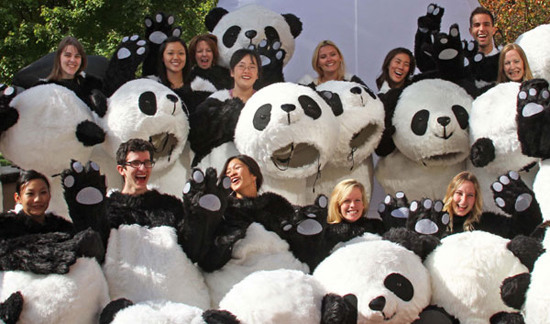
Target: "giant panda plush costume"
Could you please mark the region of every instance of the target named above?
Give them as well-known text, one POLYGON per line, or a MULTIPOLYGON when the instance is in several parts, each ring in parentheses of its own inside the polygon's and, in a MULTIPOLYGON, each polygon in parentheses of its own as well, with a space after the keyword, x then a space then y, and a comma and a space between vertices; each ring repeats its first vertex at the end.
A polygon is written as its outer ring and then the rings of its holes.
POLYGON ((550 47, 549 43, 550 37, 550 24, 542 24, 524 33, 517 38, 515 43, 521 46, 525 53, 532 73, 535 78, 542 78, 550 81, 550 47))

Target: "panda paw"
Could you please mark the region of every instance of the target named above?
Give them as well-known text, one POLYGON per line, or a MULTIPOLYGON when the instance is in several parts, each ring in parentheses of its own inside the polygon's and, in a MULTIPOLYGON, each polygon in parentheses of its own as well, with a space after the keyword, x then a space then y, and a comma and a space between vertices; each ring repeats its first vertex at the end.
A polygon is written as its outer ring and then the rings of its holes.
POLYGON ((162 12, 158 12, 154 17, 146 17, 144 22, 145 24, 145 33, 146 39, 150 42, 154 44, 159 45, 168 37, 173 36, 180 37, 182 32, 181 27, 173 27, 175 20, 174 15, 166 15, 162 12))
POLYGON ((386 196, 383 203, 379 203, 378 212, 384 223, 385 228, 389 229, 393 227, 405 227, 407 219, 409 216, 408 200, 403 192, 397 192, 394 197, 390 195, 386 196))
POLYGON ((0 319, 6 324, 13 324, 17 323, 23 307, 24 300, 22 295, 20 291, 13 293, 4 302, 0 303, 0 319))
POLYGON ((328 197, 321 194, 315 200, 314 204, 295 208, 295 213, 292 220, 295 224, 290 224, 287 220, 283 221, 282 226, 283 231, 288 231, 293 228, 294 228, 299 235, 308 236, 319 235, 324 229, 323 224, 326 224, 328 201, 328 197))
POLYGON ((538 203, 535 198, 532 190, 528 188, 526 184, 522 181, 518 173, 514 171, 511 171, 506 174, 500 176, 497 181, 493 183, 491 187, 496 205, 506 213, 511 215, 515 215, 523 213, 527 211, 529 212, 532 207, 537 208, 538 203))
POLYGON ((0 133, 8 129, 16 123, 18 119, 19 115, 16 109, 10 106, 11 101, 17 94, 16 89, 10 86, 4 84, 0 84, 0 133))
POLYGON ((132 62, 136 68, 143 59, 147 51, 147 42, 139 37, 137 34, 132 36, 127 36, 123 37, 122 41, 118 46, 115 52, 115 56, 118 61, 128 62, 132 62))
POLYGON ((407 227, 412 230, 420 234, 433 235, 440 238, 446 230, 450 220, 450 217, 448 213, 443 211, 444 203, 440 200, 435 200, 435 201, 425 198, 420 201, 414 201, 410 203, 409 210, 409 215, 407 227))
POLYGON ((196 168, 192 170, 192 176, 186 184, 183 190, 184 200, 191 212, 197 212, 211 214, 216 214, 223 213, 227 204, 227 198, 229 195, 231 182, 229 177, 225 176, 218 182, 216 170, 212 168, 208 168, 204 174, 200 169, 196 168))
POLYGON ((282 49, 282 45, 279 39, 264 39, 257 45, 256 50, 260 56, 262 68, 276 69, 278 68, 282 69, 284 59, 287 53, 282 49))
POLYGON ((462 48, 464 55, 465 60, 464 62, 464 66, 468 66, 474 68, 481 62, 485 59, 485 55, 479 51, 478 43, 474 40, 475 41, 469 41, 463 40, 462 43, 462 48))
POLYGON ((64 189, 67 202, 71 201, 81 205, 95 205, 102 202, 104 200, 106 192, 106 187, 105 176, 100 174, 99 167, 95 162, 89 161, 84 167, 80 162, 72 160, 70 167, 62 172, 62 185, 64 189))
POLYGON ((532 79, 522 83, 517 98, 517 115, 518 137, 522 147, 522 152, 530 156, 543 158, 544 159, 550 157, 550 147, 546 144, 550 139, 550 133, 547 126, 550 118, 550 94, 548 81, 541 79, 532 79))
MULTIPOLYGON (((438 61, 445 62, 453 61, 458 58, 461 53, 462 49, 462 42, 460 39, 460 34, 458 24, 454 24, 449 27, 449 33, 439 33, 435 35, 434 44, 434 57, 436 57, 438 61)), ((464 64, 461 61, 460 64, 464 64)))
POLYGON ((444 13, 444 8, 439 6, 433 3, 428 5, 426 15, 418 18, 418 30, 423 33, 427 33, 430 32, 434 33, 440 31, 441 20, 444 13))

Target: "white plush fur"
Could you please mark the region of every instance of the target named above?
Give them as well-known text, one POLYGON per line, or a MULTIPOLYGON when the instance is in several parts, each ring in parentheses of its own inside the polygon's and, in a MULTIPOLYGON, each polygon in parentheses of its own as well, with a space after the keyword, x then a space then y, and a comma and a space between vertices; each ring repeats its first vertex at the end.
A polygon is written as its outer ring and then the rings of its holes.
POLYGON ((550 253, 548 251, 539 257, 531 274, 531 283, 526 295, 526 299, 524 307, 524 315, 526 324, 550 323, 550 312, 548 308, 550 304, 550 294, 548 294, 548 287, 550 287, 550 253))
POLYGON ((550 191, 550 160, 546 159, 539 163, 540 168, 536 175, 533 185, 533 189, 541 210, 542 216, 544 221, 550 220, 550 199, 548 199, 548 194, 550 191))
POLYGON ((353 244, 340 248, 318 265, 313 275, 328 291, 341 295, 352 293, 358 297, 358 323, 411 323, 417 318, 419 314, 429 303, 431 295, 430 286, 430 277, 428 272, 417 255, 398 244, 383 240, 371 240, 353 244), (410 301, 406 301, 399 298, 384 285, 384 281, 391 273, 397 273, 407 278, 412 284, 414 288, 414 295, 410 301), (384 297, 386 301, 383 312, 371 310, 369 303, 380 296, 384 297))
POLYGON ((535 78, 544 78, 550 81, 550 24, 543 24, 545 25, 540 25, 520 35, 516 41, 516 43, 522 47, 527 57, 532 73, 535 78))
POLYGON ((312 276, 296 270, 279 270, 254 272, 233 287, 227 294, 220 303, 220 309, 228 310, 233 314, 243 323, 261 323, 284 324, 292 323, 311 324, 319 324, 321 319, 321 305, 323 297, 326 293, 323 287, 312 276))
POLYGON ((452 110, 453 105, 460 105, 469 113, 471 109, 472 99, 464 89, 453 83, 438 79, 430 79, 417 82, 407 87, 400 96, 392 121, 396 129, 393 139, 397 149, 388 156, 381 157, 375 169, 375 175, 387 194, 393 194, 398 191, 403 191, 409 199, 419 199, 425 197, 440 199, 444 196, 447 184, 456 173, 465 169, 469 150, 468 128, 462 129, 459 125, 456 117, 452 110), (418 136, 411 130, 411 122, 415 114, 422 109, 429 111, 428 125, 425 134, 418 136), (450 122, 445 129, 436 121, 442 117, 450 117, 450 122))
POLYGON ((108 180, 110 187, 122 186, 121 178, 116 169, 116 151, 120 144, 134 138, 140 138, 146 140, 152 139, 156 149, 155 159, 156 163, 149 183, 158 186, 159 191, 179 196, 182 191, 185 181, 178 181, 173 179, 187 179, 187 170, 177 163, 186 145, 189 128, 187 117, 182 109, 180 99, 172 90, 156 81, 149 79, 136 79, 128 82, 121 86, 108 100, 108 109, 106 115, 102 118, 98 118, 97 122, 106 130, 106 139, 100 150, 95 150, 92 159, 100 165, 108 180), (155 94, 157 110, 154 115, 148 115, 139 110, 139 99, 141 94, 148 91, 155 94), (168 99, 169 95, 179 99, 174 102, 168 99), (171 135, 169 140, 165 141, 167 133, 171 135))
POLYGON ((136 302, 160 299, 186 304, 206 309, 210 306, 208 291, 203 278, 197 267, 189 260, 178 243, 174 228, 166 226, 147 228, 137 225, 122 225, 117 229, 111 229, 106 256, 103 268, 108 283, 111 299, 126 298, 136 302))
POLYGON ((100 267, 94 258, 79 258, 67 274, 36 275, 29 272, 15 271, 0 272, 0 301, 5 301, 13 292, 21 291, 24 301, 23 310, 17 323, 70 324, 79 323, 88 324, 97 323, 101 311, 109 300, 107 284, 100 267))
POLYGON ((313 190, 306 187, 306 178, 316 174, 332 157, 338 138, 339 126, 329 106, 315 91, 308 87, 290 83, 276 83, 263 88, 254 94, 247 102, 241 113, 235 132, 235 144, 240 153, 249 155, 257 161, 264 176, 264 190, 276 192, 296 204, 305 204, 312 201, 307 199, 306 190, 313 190), (299 100, 300 97, 309 97, 320 107, 321 115, 316 119, 306 115, 299 100), (271 105, 271 110, 262 114, 266 118, 270 118, 264 130, 257 130, 253 125, 253 120, 258 110, 265 105, 271 105), (294 105, 295 109, 289 113, 282 110, 282 105, 294 105), (276 165, 273 160, 288 159, 288 163, 280 162, 276 165))
POLYGON ((217 307, 219 303, 229 290, 248 275, 256 271, 263 270, 290 269, 297 270, 307 273, 309 272, 308 266, 297 260, 289 249, 288 243, 273 232, 265 230, 263 226, 257 223, 252 223, 247 230, 245 238, 238 241, 234 246, 231 260, 221 269, 210 273, 204 273, 204 277, 209 288, 210 292, 212 307, 217 307))
POLYGON ((495 159, 487 165, 480 168, 474 167, 468 158, 468 169, 475 173, 480 183, 484 203, 483 211, 503 212, 496 206, 492 197, 491 185, 501 175, 511 170, 519 172, 522 179, 531 189, 538 167, 533 168, 528 172, 520 172, 523 168, 538 161, 539 159, 524 155, 521 151, 521 145, 518 139, 516 118, 517 98, 520 84, 515 82, 500 83, 474 100, 470 116, 470 144, 481 138, 491 139, 495 148, 495 159))
POLYGON ((168 324, 203 324, 205 323, 202 317, 203 310, 195 307, 184 304, 165 301, 151 301, 147 302, 139 303, 123 309, 118 312, 111 323, 114 324, 147 324, 151 323, 168 324))
POLYGON ((75 95, 70 89, 53 84, 35 86, 14 97, 10 105, 18 111, 19 118, 16 124, 3 133, 0 139, 0 152, 8 159, 23 169, 33 169, 46 175, 50 179, 52 198, 50 202, 49 210, 61 215, 68 215, 67 207, 63 197, 60 180, 52 177, 68 167, 71 159, 86 161, 90 159, 93 148, 84 146, 76 137, 76 129, 78 124, 86 120, 93 121, 93 116, 86 104, 75 95))
POLYGON ((432 304, 442 307, 450 314, 459 319, 461 323, 488 323, 491 316, 499 312, 514 312, 515 310, 505 305, 500 296, 500 286, 504 279, 520 273, 528 272, 527 268, 505 247, 509 240, 487 232, 479 231, 474 231, 450 235, 442 240, 440 245, 426 259, 425 264, 430 272, 432 280, 432 304))
POLYGON ((316 192, 309 197, 312 202, 316 194, 323 193, 329 197, 335 185, 345 179, 353 178, 361 182, 365 187, 367 200, 370 201, 373 177, 373 163, 371 155, 380 141, 384 127, 384 109, 383 104, 378 98, 374 99, 368 94, 364 86, 355 82, 329 81, 318 86, 317 91, 331 91, 339 96, 343 106, 343 113, 335 117, 339 124, 339 137, 332 157, 322 169, 321 177, 315 185, 316 192))
POLYGON ((259 5, 250 4, 228 13, 222 17, 211 33, 218 37, 219 59, 219 64, 224 67, 229 68, 229 62, 232 55, 236 50, 243 48, 248 48, 250 44, 258 45, 262 40, 267 38, 265 34, 265 27, 270 26, 277 30, 280 38, 281 47, 286 53, 284 64, 288 62, 293 55, 295 47, 295 40, 291 32, 288 24, 282 15, 259 5), (224 45, 223 36, 228 29, 235 25, 240 27, 241 30, 234 45, 228 48, 224 45), (258 34, 251 40, 244 35, 245 31, 254 30, 258 34))

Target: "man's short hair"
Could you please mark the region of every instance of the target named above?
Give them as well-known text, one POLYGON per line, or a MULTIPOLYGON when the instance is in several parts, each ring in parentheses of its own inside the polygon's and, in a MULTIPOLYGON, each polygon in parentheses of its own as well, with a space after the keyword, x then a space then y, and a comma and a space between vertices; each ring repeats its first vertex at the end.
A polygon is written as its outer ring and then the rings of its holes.
POLYGON ((135 138, 129 140, 126 142, 121 144, 117 150, 116 155, 117 165, 123 165, 127 162, 126 158, 129 152, 142 152, 146 151, 150 153, 150 158, 153 162, 154 158, 154 146, 150 142, 140 139, 135 138))
POLYGON ((489 15, 493 26, 494 26, 495 20, 494 22, 494 17, 491 11, 489 10, 484 7, 479 6, 473 10, 470 16, 470 21, 469 19, 471 29, 473 22, 473 17, 478 14, 485 14, 489 15))

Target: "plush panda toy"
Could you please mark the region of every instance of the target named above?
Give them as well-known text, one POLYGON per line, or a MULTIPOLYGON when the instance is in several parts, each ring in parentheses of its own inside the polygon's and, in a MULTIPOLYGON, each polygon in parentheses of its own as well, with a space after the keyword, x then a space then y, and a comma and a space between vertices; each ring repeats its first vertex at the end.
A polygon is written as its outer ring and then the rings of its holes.
POLYGON ((466 159, 469 154, 469 115, 473 99, 463 88, 449 81, 438 79, 426 79, 414 83, 401 90, 390 90, 384 97, 386 113, 386 134, 390 138, 387 142, 383 140, 377 150, 380 159, 375 169, 375 174, 386 193, 393 195, 400 190, 410 199, 419 200, 424 197, 435 199, 443 198, 447 186, 452 177, 466 168, 466 159))
POLYGON ((550 80, 550 24, 542 24, 524 33, 517 38, 516 43, 522 47, 527 57, 530 68, 535 78, 543 78, 547 80, 550 80))
POLYGON ((475 174, 480 184, 483 201, 483 211, 503 212, 494 202, 492 198, 491 184, 501 175, 510 170, 518 172, 525 183, 531 188, 538 169, 538 159, 527 155, 522 152, 519 140, 516 120, 517 116, 517 100, 520 84, 515 82, 508 82, 497 85, 478 97, 473 101, 469 124, 471 149, 467 168, 475 174))
POLYGON ((290 83, 276 83, 259 90, 248 100, 239 117, 235 131, 235 144, 240 153, 253 157, 261 168, 264 178, 264 190, 277 193, 288 199, 292 203, 300 205, 307 204, 314 188, 308 186, 307 177, 315 177, 333 156, 334 149, 339 137, 339 126, 335 118, 332 109, 323 97, 309 87, 290 83))
MULTIPOLYGON (((334 114, 339 125, 339 137, 334 152, 326 165, 322 167, 321 176, 316 182, 308 185, 315 188, 316 193, 322 193, 329 196, 336 184, 345 179, 353 178, 361 182, 365 188, 368 202, 370 201, 373 182, 373 167, 372 154, 380 141, 384 127, 384 109, 383 104, 377 96, 367 87, 358 83, 341 81, 328 81, 316 87, 317 91, 328 96, 334 114)), ((309 181, 316 181, 310 177, 309 181)))

